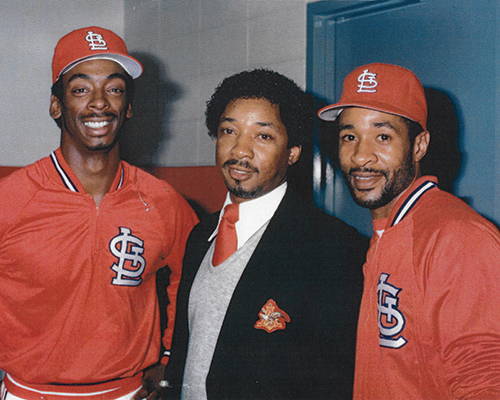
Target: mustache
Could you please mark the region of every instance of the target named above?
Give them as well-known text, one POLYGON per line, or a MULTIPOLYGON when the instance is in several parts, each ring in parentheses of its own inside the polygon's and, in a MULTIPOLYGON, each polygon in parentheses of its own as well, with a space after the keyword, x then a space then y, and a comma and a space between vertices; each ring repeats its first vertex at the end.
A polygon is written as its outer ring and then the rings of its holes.
POLYGON ((258 168, 254 167, 249 163, 246 161, 241 161, 234 159, 233 159, 226 161, 223 165, 223 167, 234 166, 232 165, 236 166, 251 170, 252 171, 257 173, 259 172, 258 168))
POLYGON ((355 167, 346 171, 342 170, 342 173, 345 179, 353 180, 352 175, 354 173, 367 173, 380 174, 384 176, 384 177, 388 179, 389 173, 385 170, 376 169, 370 168, 355 167))
POLYGON ((352 168, 347 171, 350 174, 358 172, 365 173, 379 173, 384 174, 385 171, 375 169, 371 168, 367 168, 355 167, 356 168, 352 168))
POLYGON ((86 118, 94 118, 111 117, 115 118, 118 116, 114 113, 108 112, 98 113, 94 112, 94 113, 80 117, 83 119, 86 118))

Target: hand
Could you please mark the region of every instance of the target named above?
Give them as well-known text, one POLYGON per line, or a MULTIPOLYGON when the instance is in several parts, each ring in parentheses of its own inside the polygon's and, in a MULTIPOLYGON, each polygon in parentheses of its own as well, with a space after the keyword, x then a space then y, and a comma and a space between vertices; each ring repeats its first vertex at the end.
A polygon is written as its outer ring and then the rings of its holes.
POLYGON ((159 363, 145 370, 143 377, 143 385, 141 389, 135 395, 132 400, 140 400, 144 399, 153 400, 157 400, 161 398, 161 393, 164 388, 159 386, 159 382, 164 379, 165 365, 159 363))

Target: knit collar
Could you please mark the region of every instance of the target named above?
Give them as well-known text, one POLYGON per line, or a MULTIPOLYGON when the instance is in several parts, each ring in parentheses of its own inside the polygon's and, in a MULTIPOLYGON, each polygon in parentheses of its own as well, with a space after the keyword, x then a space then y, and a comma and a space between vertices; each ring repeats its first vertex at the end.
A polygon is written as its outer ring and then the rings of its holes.
POLYGON ((423 176, 415 181, 403 194, 397 201, 392 209, 387 222, 385 229, 387 229, 399 223, 405 218, 424 195, 427 192, 432 189, 437 188, 437 178, 433 176, 423 176))
MULTIPOLYGON (((76 192, 85 193, 85 190, 76 175, 63 157, 60 147, 58 149, 51 153, 50 156, 53 168, 52 172, 56 172, 57 174, 52 174, 56 180, 61 182, 69 191, 76 192)), ((120 167, 112 185, 113 190, 118 190, 123 184, 125 174, 124 169, 123 162, 120 162, 120 167)))

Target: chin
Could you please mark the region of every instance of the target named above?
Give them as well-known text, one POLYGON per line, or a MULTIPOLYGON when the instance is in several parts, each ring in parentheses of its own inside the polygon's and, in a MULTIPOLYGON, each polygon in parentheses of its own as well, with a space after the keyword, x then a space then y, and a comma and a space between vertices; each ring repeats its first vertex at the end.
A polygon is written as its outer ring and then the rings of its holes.
POLYGON ((357 205, 369 209, 377 208, 382 199, 382 195, 377 196, 373 193, 360 192, 351 185, 347 185, 349 190, 352 198, 357 205))
POLYGON ((90 144, 86 146, 88 150, 93 151, 108 152, 112 150, 116 145, 117 144, 117 140, 116 140, 111 143, 106 142, 102 142, 94 144, 90 144))
POLYGON ((111 146, 103 144, 104 145, 88 146, 87 145, 87 150, 91 151, 89 152, 102 153, 108 153, 112 150, 114 146, 111 146))
POLYGON ((253 199, 259 197, 260 197, 260 190, 255 188, 251 189, 246 189, 239 185, 234 185, 236 186, 228 187, 228 190, 233 196, 244 199, 253 199))

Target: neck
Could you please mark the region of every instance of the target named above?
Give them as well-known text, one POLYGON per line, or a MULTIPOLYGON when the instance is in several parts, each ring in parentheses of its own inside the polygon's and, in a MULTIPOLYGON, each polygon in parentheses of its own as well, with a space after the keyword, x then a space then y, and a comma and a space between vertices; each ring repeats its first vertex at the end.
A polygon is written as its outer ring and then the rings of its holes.
POLYGON ((104 197, 110 189, 115 178, 120 164, 119 150, 119 146, 115 145, 110 151, 86 151, 82 152, 72 146, 65 146, 61 142, 61 151, 66 161, 78 178, 85 190, 94 200, 96 206, 99 206, 104 197))
POLYGON ((389 217, 391 213, 394 206, 397 202, 404 194, 421 176, 421 173, 418 162, 416 165, 414 178, 408 186, 398 195, 394 198, 386 205, 377 209, 370 210, 371 215, 373 220, 387 218, 389 217))
POLYGON ((371 215, 373 220, 388 218, 389 217, 394 206, 397 201, 403 194, 407 189, 405 189, 402 193, 393 199, 386 205, 377 209, 370 210, 371 215))

